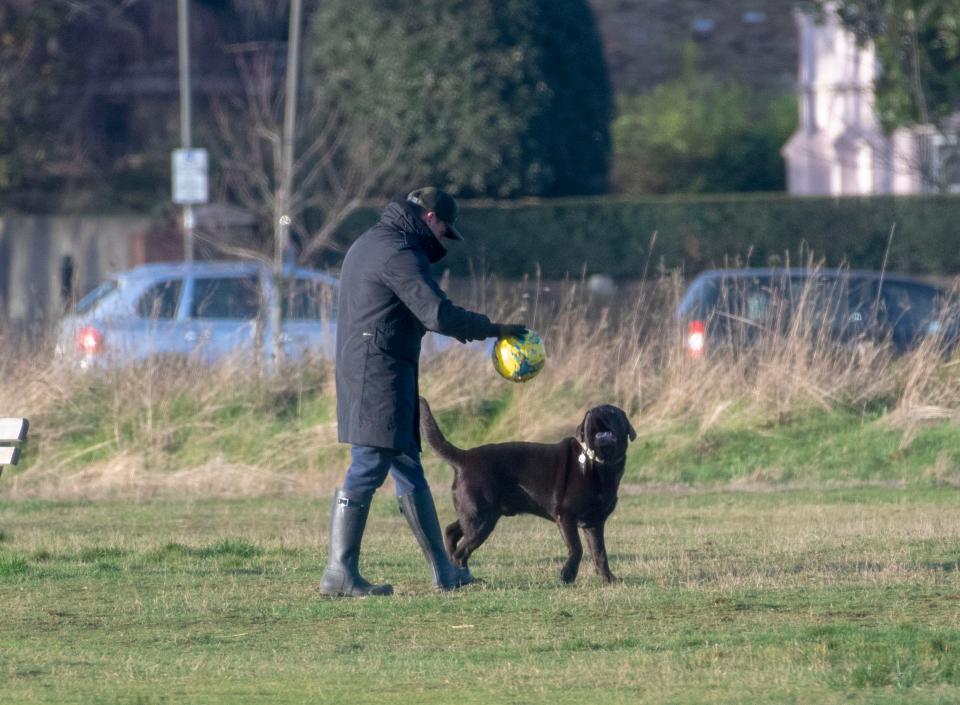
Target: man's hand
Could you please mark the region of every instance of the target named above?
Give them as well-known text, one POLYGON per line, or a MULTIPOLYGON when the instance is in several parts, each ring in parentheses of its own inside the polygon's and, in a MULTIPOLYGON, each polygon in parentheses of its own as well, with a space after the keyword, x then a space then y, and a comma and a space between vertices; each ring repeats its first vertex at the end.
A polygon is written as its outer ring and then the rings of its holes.
POLYGON ((511 337, 524 337, 529 331, 527 327, 521 324, 493 324, 496 337, 500 338, 511 337))

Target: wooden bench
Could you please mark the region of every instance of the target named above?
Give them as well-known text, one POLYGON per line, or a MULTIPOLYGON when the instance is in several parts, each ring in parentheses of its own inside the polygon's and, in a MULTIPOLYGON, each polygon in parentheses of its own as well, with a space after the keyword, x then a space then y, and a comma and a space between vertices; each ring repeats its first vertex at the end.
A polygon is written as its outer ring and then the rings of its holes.
POLYGON ((2 473, 3 466, 16 464, 19 458, 19 444, 26 439, 29 423, 26 418, 0 418, 0 473, 2 473))

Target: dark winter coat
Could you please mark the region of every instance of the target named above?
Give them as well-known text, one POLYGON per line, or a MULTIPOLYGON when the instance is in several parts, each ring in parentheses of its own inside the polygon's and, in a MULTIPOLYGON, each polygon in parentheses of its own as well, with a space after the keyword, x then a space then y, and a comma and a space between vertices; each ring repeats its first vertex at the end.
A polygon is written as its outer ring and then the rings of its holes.
POLYGON ((395 202, 387 206, 378 223, 361 235, 348 250, 341 270, 337 327, 336 376, 338 438, 342 442, 408 451, 419 448, 418 368, 422 337, 428 329, 463 341, 483 339, 495 335, 488 317, 455 306, 434 280, 428 267, 447 253, 413 209, 405 203, 395 202))

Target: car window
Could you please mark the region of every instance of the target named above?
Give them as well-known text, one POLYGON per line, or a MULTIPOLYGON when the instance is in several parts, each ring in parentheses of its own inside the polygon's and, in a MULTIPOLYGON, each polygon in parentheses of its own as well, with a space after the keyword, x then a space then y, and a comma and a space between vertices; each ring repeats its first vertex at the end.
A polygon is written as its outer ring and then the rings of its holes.
POLYGON ((895 326, 901 325, 916 326, 925 324, 935 318, 938 293, 935 289, 907 284, 885 282, 881 291, 883 315, 888 323, 895 326))
POLYGON ((182 287, 182 280, 176 279, 153 284, 138 300, 136 308, 137 315, 142 318, 155 319, 170 319, 175 317, 182 287))
POLYGON ((74 313, 79 314, 85 314, 91 310, 108 295, 117 289, 119 283, 115 280, 107 280, 99 285, 79 300, 74 309, 74 313))
POLYGON ((724 280, 715 303, 716 313, 729 319, 752 324, 762 324, 771 320, 776 314, 784 298, 784 289, 783 282, 772 282, 769 277, 733 277, 724 280))
POLYGON ((282 309, 282 318, 293 320, 328 320, 332 318, 335 295, 335 289, 329 283, 308 278, 294 278, 286 281, 282 309))
POLYGON ((260 290, 259 279, 255 276, 235 277, 199 278, 194 280, 193 297, 191 304, 191 317, 197 318, 238 319, 249 320, 257 317, 260 309, 260 290))
POLYGON ((715 303, 718 293, 717 281, 713 279, 700 278, 695 280, 683 297, 678 307, 678 315, 685 318, 703 319, 715 303))
POLYGON ((753 290, 745 293, 744 299, 743 314, 746 319, 753 322, 757 322, 761 321, 767 316, 770 305, 770 292, 763 290, 753 290))
POLYGON ((734 276, 704 281, 684 301, 683 313, 703 318, 715 316, 723 320, 764 326, 785 324, 800 315, 806 323, 816 326, 828 325, 837 326, 865 322, 875 302, 875 289, 868 280, 846 277, 789 276, 779 275, 734 276))
POLYGON ((825 325, 841 329, 849 325, 861 325, 869 320, 869 311, 873 304, 873 288, 870 281, 846 276, 839 277, 810 277, 793 280, 791 290, 792 303, 791 310, 793 314, 802 313, 807 323, 817 327, 825 325))

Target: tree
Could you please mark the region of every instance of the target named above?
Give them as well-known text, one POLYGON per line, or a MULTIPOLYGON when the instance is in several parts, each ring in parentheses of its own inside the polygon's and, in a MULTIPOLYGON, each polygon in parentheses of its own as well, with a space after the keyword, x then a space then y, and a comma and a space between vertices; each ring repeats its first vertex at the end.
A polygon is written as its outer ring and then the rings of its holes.
POLYGON ((784 165, 779 150, 796 127, 796 102, 793 96, 770 97, 756 93, 736 82, 717 78, 701 68, 697 47, 691 43, 684 47, 682 73, 677 80, 664 83, 639 96, 624 96, 618 102, 618 115, 613 124, 614 150, 614 183, 619 191, 628 193, 729 192, 784 190, 784 165))
POLYGON ((873 39, 882 70, 876 86, 878 112, 883 128, 890 130, 897 126, 920 123, 942 126, 944 121, 960 109, 960 0, 841 0, 835 3, 821 0, 817 3, 823 11, 834 7, 842 22, 862 40, 873 39))
MULTIPOLYGON (((219 249, 263 260, 273 259, 274 280, 281 296, 274 300, 268 315, 274 344, 271 369, 276 372, 282 362, 281 300, 286 290, 286 264, 295 258, 288 244, 291 236, 299 243, 299 259, 306 262, 327 246, 334 233, 348 216, 357 210, 393 163, 394 157, 374 159, 369 140, 359 139, 363 132, 356 130, 349 146, 338 129, 342 122, 335 112, 322 113, 317 102, 306 115, 297 116, 299 45, 302 1, 291 0, 287 60, 283 73, 274 66, 278 54, 270 43, 247 44, 237 59, 244 92, 226 107, 216 100, 212 109, 221 136, 217 144, 226 189, 265 223, 271 223, 269 245, 258 252, 225 243, 213 233, 200 236, 219 249), (309 209, 320 215, 320 226, 312 230, 306 226, 305 214, 309 209), (281 88, 280 73, 286 74, 281 88)), ((365 129, 376 129, 375 125, 366 124, 365 129)))
MULTIPOLYGON (((245 45, 237 57, 238 73, 241 78, 242 93, 214 100, 212 113, 217 128, 212 146, 213 154, 221 172, 222 186, 230 200, 234 200, 255 215, 265 236, 258 251, 234 249, 234 253, 269 260, 273 251, 273 227, 282 177, 283 115, 284 88, 282 71, 277 66, 277 52, 268 44, 245 45)), ((319 103, 309 103, 297 118, 289 209, 291 235, 298 244, 298 260, 307 264, 330 243, 332 237, 346 218, 363 206, 369 196, 389 182, 389 172, 396 160, 396 148, 384 156, 373 149, 375 125, 364 125, 365 131, 355 130, 350 141, 339 127, 345 122, 338 112, 324 112, 319 103)), ((210 245, 223 245, 214 233, 207 233, 206 238, 210 245)))
MULTIPOLYGON (((0 190, 6 191, 7 202, 29 209, 133 207, 144 210, 157 210, 158 204, 169 201, 169 155, 176 135, 176 3, 154 3, 141 0, 8 0, 0 3, 0 190)), ((207 19, 201 30, 215 30, 207 19)), ((211 54, 209 41, 204 47, 206 56, 211 54)))
MULTIPOLYGON (((3 0, 0 4, 0 189, 6 203, 30 209, 83 208, 131 208, 153 211, 164 208, 170 201, 170 150, 177 145, 177 3, 138 0, 3 0)), ((233 71, 233 57, 224 51, 223 43, 285 38, 285 4, 263 0, 191 0, 191 17, 196 135, 200 144, 205 140, 209 119, 208 103, 211 95, 229 95, 239 83, 233 71)))
POLYGON ((0 4, 0 155, 0 189, 40 188, 52 185, 63 189, 74 179, 87 177, 94 168, 88 149, 88 108, 93 98, 90 92, 82 89, 79 78, 85 64, 99 62, 102 51, 94 47, 81 61, 73 57, 75 37, 82 32, 94 14, 104 21, 106 33, 115 27, 115 17, 106 17, 99 5, 78 3, 76 7, 57 1, 46 3, 29 0, 0 4))
POLYGON ((309 80, 319 104, 343 117, 339 129, 351 143, 362 126, 379 123, 385 127, 374 147, 379 154, 403 148, 395 173, 402 184, 435 183, 463 196, 515 197, 604 192, 607 186, 610 146, 611 88, 596 26, 586 0, 424 0, 414 4, 390 0, 325 0, 312 17, 309 80))

